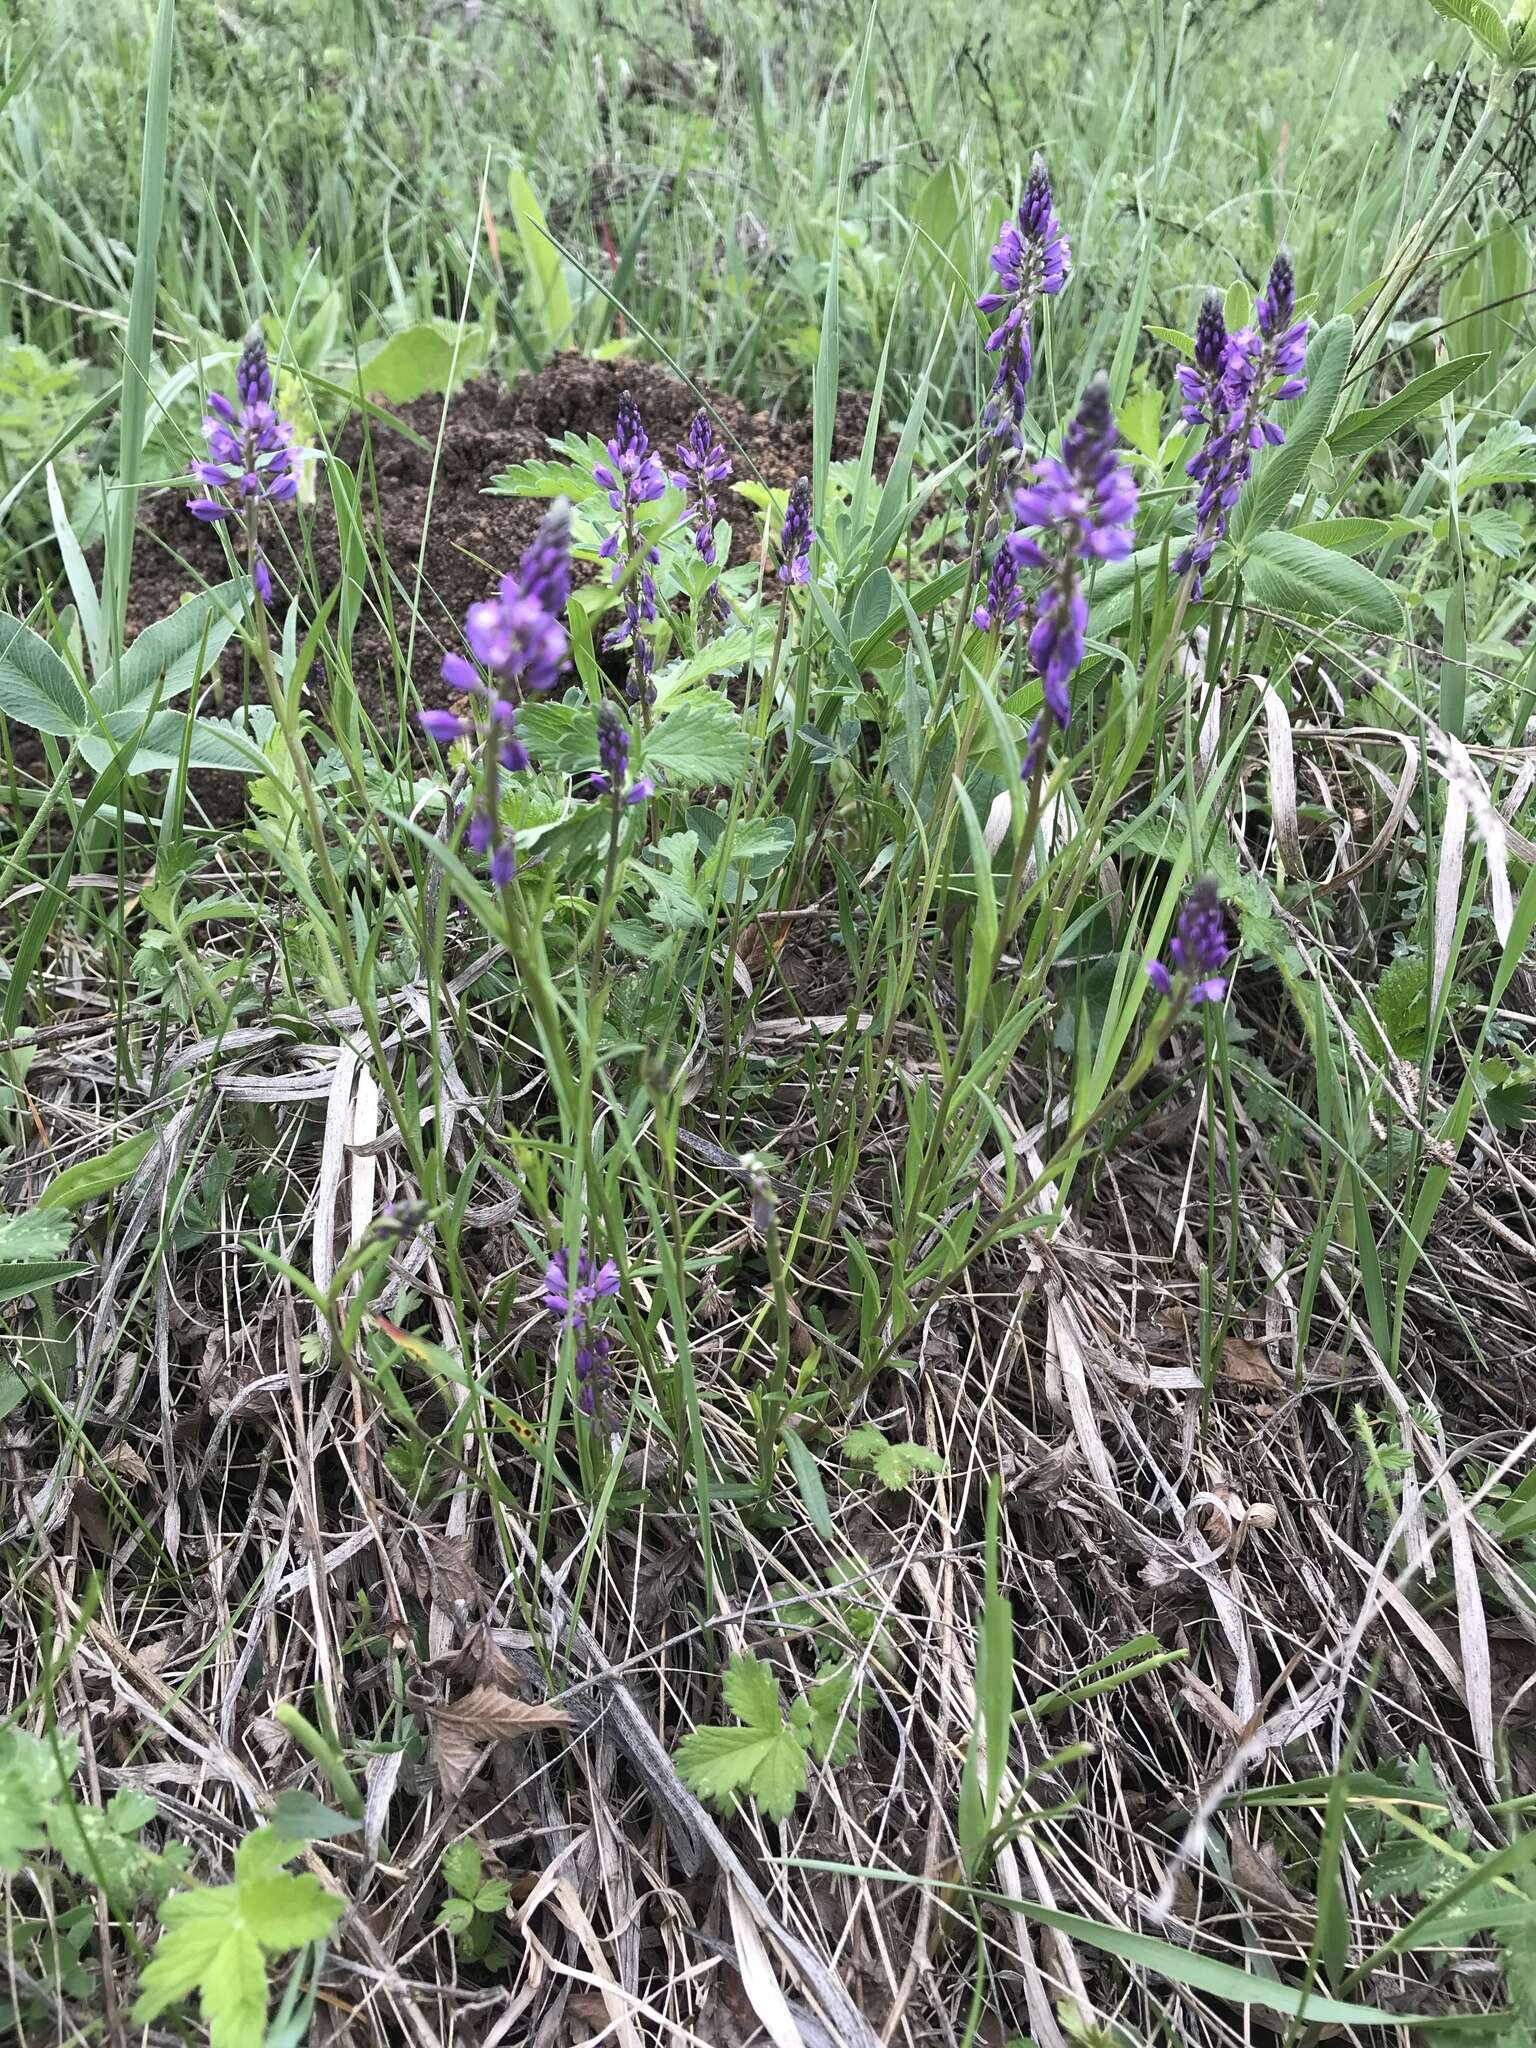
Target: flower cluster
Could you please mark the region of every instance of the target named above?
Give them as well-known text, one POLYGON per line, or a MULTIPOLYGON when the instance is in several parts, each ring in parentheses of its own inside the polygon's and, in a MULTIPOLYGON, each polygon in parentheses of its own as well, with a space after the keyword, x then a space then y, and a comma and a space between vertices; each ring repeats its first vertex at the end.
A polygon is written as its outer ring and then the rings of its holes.
POLYGON ((1004 448, 1018 447, 1032 369, 1032 317, 1039 297, 1060 294, 1071 270, 1070 246, 1055 211, 1050 177, 1042 158, 1035 156, 1017 216, 1005 222, 989 259, 998 284, 976 299, 978 311, 1004 316, 987 339, 986 350, 998 358, 995 377, 983 416, 983 438, 1004 448))
POLYGON ((1088 386, 1077 414, 1065 430, 1060 457, 1046 457, 1038 464, 1032 482, 1015 493, 1013 509, 1019 529, 1003 543, 1014 564, 1050 572, 1036 602, 1029 652, 1043 685, 1044 711, 1030 735, 1024 772, 1031 775, 1052 725, 1064 731, 1071 725, 1070 680, 1083 659, 1088 609, 1082 586, 1082 565, 1095 561, 1121 559, 1130 553, 1138 496, 1131 474, 1120 458, 1107 381, 1101 375, 1088 386))
POLYGON ((695 549, 704 562, 713 568, 717 559, 714 531, 717 503, 713 487, 729 481, 733 473, 732 464, 705 411, 700 409, 695 415, 683 439, 675 447, 679 468, 671 474, 671 483, 684 494, 683 526, 690 529, 695 549))
POLYGON ((641 777, 632 782, 627 781, 631 736, 617 709, 605 699, 597 713, 597 744, 599 767, 589 778, 589 793, 595 797, 609 795, 616 806, 640 804, 654 792, 654 783, 650 777, 641 777))
POLYGON ((778 580, 785 585, 804 585, 810 582, 810 553, 815 537, 812 525, 811 494, 808 478, 801 476, 791 488, 779 538, 780 561, 777 571, 778 580))
POLYGON ((668 481, 658 456, 653 452, 634 396, 626 390, 620 397, 613 437, 606 443, 607 461, 596 464, 593 477, 607 491, 611 507, 620 515, 622 525, 601 544, 600 554, 614 563, 613 584, 624 586, 621 623, 604 638, 605 650, 630 649, 633 671, 629 694, 633 700, 648 699, 654 655, 646 630, 657 618, 656 587, 652 571, 660 552, 641 535, 638 522, 639 508, 664 496, 668 481))
POLYGON ((583 1413, 592 1418, 599 1412, 611 1375, 609 1336, 593 1326, 598 1303, 619 1293, 620 1271, 612 1258, 598 1266, 590 1253, 581 1250, 573 1260, 563 1247, 552 1255, 545 1272, 543 1303, 547 1312, 563 1325, 569 1325, 576 1339, 574 1360, 578 1405, 583 1413))
POLYGON ((1176 559, 1176 572, 1192 577, 1192 595, 1199 597, 1205 573, 1251 470, 1255 451, 1284 442, 1284 431, 1268 412, 1274 404, 1300 397, 1308 387, 1304 369, 1308 321, 1295 318, 1295 275, 1283 249, 1276 257, 1255 308, 1255 324, 1229 336, 1220 295, 1208 294, 1197 325, 1195 362, 1179 370, 1185 422, 1208 429, 1206 442, 1185 467, 1199 485, 1194 536, 1176 559))
POLYGON ((1171 967, 1158 960, 1148 964, 1147 976, 1160 995, 1192 1004, 1224 1000, 1230 978, 1225 970, 1232 951, 1226 917, 1215 881, 1206 877, 1193 888, 1180 910, 1169 949, 1171 967))
POLYGON ((478 701, 470 718, 441 708, 418 712, 418 724, 440 745, 471 739, 481 747, 481 785, 466 836, 473 851, 490 857, 490 875, 496 887, 506 886, 515 871, 515 854, 499 820, 499 772, 525 772, 531 759, 517 729, 517 707, 526 693, 545 693, 557 683, 570 647, 561 617, 571 588, 569 508, 562 499, 551 509, 516 569, 501 580, 496 596, 469 607, 464 632, 476 661, 496 680, 488 685, 468 658, 452 652, 443 657, 442 676, 454 688, 474 693, 478 701))
POLYGON ((1013 624, 1023 615, 1027 605, 1019 583, 1020 563, 1006 540, 998 548, 992 560, 984 595, 974 608, 973 622, 977 628, 984 631, 1013 624))
POLYGON ((260 507, 289 503, 297 496, 298 480, 292 429, 278 417, 273 402, 273 380, 266 344, 258 328, 250 331, 236 369, 238 406, 220 392, 208 393, 209 412, 202 424, 208 459, 192 463, 192 472, 209 494, 190 498, 187 509, 197 519, 210 523, 244 518, 253 537, 252 574, 262 602, 270 603, 272 595, 270 572, 254 541, 254 522, 260 507))

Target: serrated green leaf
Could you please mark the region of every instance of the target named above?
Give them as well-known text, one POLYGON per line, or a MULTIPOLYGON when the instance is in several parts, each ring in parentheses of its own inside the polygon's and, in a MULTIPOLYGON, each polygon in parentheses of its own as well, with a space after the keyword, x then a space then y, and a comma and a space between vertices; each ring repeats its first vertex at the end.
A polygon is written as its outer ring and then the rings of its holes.
POLYGON ((1359 410, 1344 418, 1327 438, 1334 456, 1350 461, 1368 454, 1417 418, 1423 415, 1477 372, 1487 360, 1486 353, 1462 355, 1438 365, 1411 380, 1403 389, 1375 406, 1359 410))
POLYGON ((732 627, 688 656, 664 666, 653 679, 662 716, 666 716, 666 707, 698 683, 723 673, 734 673, 754 658, 758 666, 766 662, 771 643, 766 635, 746 627, 732 627))
POLYGON ((482 1868, 481 1853, 477 1844, 469 1838, 463 1838, 450 1844, 443 1852, 441 1869, 444 1880, 461 1897, 472 1898, 480 1883, 482 1868))
POLYGON ((474 1911, 488 1915, 494 1915, 504 1911, 510 1901, 511 1891, 510 1883, 502 1878, 483 1883, 474 1895, 474 1911))
POLYGON ((758 1807, 771 1820, 784 1820, 789 1816, 806 1785, 806 1749, 797 1734, 786 1726, 772 1741, 751 1776, 750 1792, 758 1807))
POLYGON ((1457 481, 1462 494, 1498 485, 1536 482, 1536 430, 1512 420, 1500 420, 1460 462, 1457 481))
POLYGON ((729 1812, 735 1799, 748 1792, 769 1810, 757 1791, 758 1773, 765 1772, 765 1785, 777 1805, 797 1766, 800 1776, 778 1818, 787 1813, 804 1784, 804 1751, 793 1731, 782 1725, 767 1731, 753 1727, 704 1727, 691 1732, 679 1746, 676 1758, 679 1772, 701 1798, 729 1812))
POLYGON ((114 1793, 105 1810, 109 1826, 120 1835, 135 1834, 156 1817, 159 1810, 157 1800, 134 1787, 122 1787, 114 1793))
POLYGON ((875 1454, 872 1467, 881 1484, 889 1490, 905 1490, 918 1473, 935 1474, 944 1470, 943 1459, 929 1448, 910 1442, 888 1444, 875 1454))
POLYGON ((1243 569, 1246 594, 1258 605, 1286 617, 1316 618, 1331 623, 1348 623, 1375 633, 1401 632, 1404 623, 1401 603, 1393 589, 1365 566, 1292 533, 1272 529, 1253 538, 1243 569))
POLYGON ((819 1760, 836 1768, 848 1760, 857 1745, 857 1721, 852 1711, 845 1713, 853 1690, 854 1670, 850 1664, 830 1672, 814 1681, 796 1707, 803 1708, 806 1729, 812 1749, 819 1760))
POLYGON ((153 1957, 141 1972, 138 1995, 132 2009, 135 2022, 150 2024, 171 2006, 190 1996, 216 1964, 232 1928, 228 1909, 181 1914, 174 1924, 167 1922, 167 1909, 177 1905, 219 1897, 215 1894, 177 1894, 163 1904, 160 1915, 168 1930, 161 1934, 153 1957))
POLYGON ((242 1879, 238 1885, 240 1917, 265 1948, 280 1951, 322 1938, 340 1917, 344 1902, 325 1889, 312 1874, 282 1872, 266 1878, 242 1879))
POLYGON ((566 496, 573 504, 605 494, 589 472, 568 462, 535 458, 516 464, 494 476, 489 487, 489 494, 551 500, 566 496))
POLYGON ((870 1463, 888 1444, 888 1440, 882 1431, 874 1425, 864 1424, 849 1432, 844 1440, 843 1448, 845 1455, 856 1462, 870 1463))
POLYGON ((792 821, 785 818, 740 819, 710 850, 711 865, 735 867, 745 864, 751 879, 760 880, 777 871, 788 857, 795 843, 795 829, 792 821))
POLYGON ((202 2015, 210 2028, 210 2048, 260 2048, 265 2030, 268 1991, 266 1964, 261 1944, 245 1927, 230 1925, 221 1948, 202 1973, 200 1999, 202 2015))
POLYGON ((783 1724, 778 1679, 770 1666, 755 1656, 737 1655, 732 1658, 722 1682, 722 1696, 727 1707, 741 1722, 761 1730, 778 1730, 783 1724))
POLYGON ((26 1856, 42 1847, 48 1802, 42 1792, 37 1774, 31 1767, 30 1758, 13 1751, 8 1758, 0 1762, 0 1870, 15 1876, 22 1869, 26 1856))
POLYGON ((460 1896, 454 1896, 445 1901, 439 1909, 436 1924, 460 1935, 468 1930, 474 1920, 475 1908, 470 1899, 460 1896))
POLYGON ((1463 517, 1461 523, 1462 535, 1480 551, 1498 560, 1512 561, 1520 559, 1526 545, 1526 531, 1508 510, 1495 506, 1485 506, 1463 517))
POLYGON ((235 1874, 237 1883, 263 1881, 276 1874, 298 1853, 299 1843, 286 1838, 273 1827, 262 1826, 243 1838, 235 1851, 235 1874))
POLYGON ((642 759, 646 771, 662 773, 671 782, 689 790, 735 781, 745 769, 751 747, 738 711, 718 697, 680 702, 655 724, 643 742, 642 759))

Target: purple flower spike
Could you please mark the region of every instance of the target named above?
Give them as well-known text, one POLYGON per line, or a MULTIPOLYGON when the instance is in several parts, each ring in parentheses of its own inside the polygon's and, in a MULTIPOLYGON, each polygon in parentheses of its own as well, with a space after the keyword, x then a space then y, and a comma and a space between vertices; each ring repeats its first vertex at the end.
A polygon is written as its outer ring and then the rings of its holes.
POLYGON ((1018 447, 1032 369, 1031 321, 1039 297, 1059 294, 1071 272, 1070 246, 1055 211, 1051 182, 1043 158, 1035 156, 1017 216, 1004 222, 989 260, 998 282, 975 301, 980 312, 1004 316, 988 337, 986 351, 997 356, 999 362, 983 416, 983 439, 1018 447))
POLYGON ((596 1333, 591 1339, 578 1345, 574 1355, 574 1372, 577 1385, 577 1400, 581 1413, 590 1419, 595 1419, 603 1407, 612 1382, 612 1368, 610 1363, 611 1339, 604 1333, 596 1333))
POLYGON ((617 511, 661 498, 666 488, 666 477, 658 456, 652 451, 634 395, 626 390, 619 400, 614 436, 606 443, 607 463, 598 463, 593 470, 596 481, 608 491, 611 506, 617 511))
POLYGON ((722 442, 718 438, 705 411, 697 412, 676 451, 679 467, 670 480, 685 496, 684 524, 691 530, 696 552, 712 568, 716 562, 714 528, 717 503, 713 488, 730 480, 733 467, 722 442))
POLYGON ((979 630, 986 631, 1016 623, 1026 609, 1026 601, 1019 587, 1020 561, 1005 539, 993 558, 983 599, 973 610, 973 623, 979 630))
POLYGON ((654 792, 654 782, 644 776, 631 783, 627 781, 631 740, 630 733, 617 709, 606 699, 597 713, 597 740, 599 767, 588 779, 588 793, 594 797, 609 795, 617 805, 633 805, 642 802, 654 792))
POLYGON ((1147 976, 1160 995, 1193 1005, 1225 999, 1230 979, 1226 969, 1232 950, 1226 916, 1215 881, 1207 877, 1194 886, 1180 910, 1169 949, 1171 967, 1158 960, 1148 964, 1147 976))
POLYGON ((1051 572, 1035 603, 1035 621, 1029 644, 1031 660, 1042 679, 1046 719, 1032 735, 1026 753, 1025 774, 1033 774, 1052 725, 1066 732, 1071 721, 1070 680, 1083 659, 1088 608, 1082 585, 1083 564, 1122 558, 1130 553, 1138 493, 1130 472, 1121 459, 1106 379, 1098 377, 1088 386, 1077 414, 1064 433, 1060 457, 1043 457, 1030 484, 1014 493, 1013 508, 1020 530, 1007 537, 1002 547, 1016 567, 1044 567, 1051 572))
POLYGON ((1176 374, 1183 399, 1182 418, 1191 425, 1212 427, 1220 417, 1220 393, 1225 369, 1228 340, 1223 297, 1213 290, 1205 297, 1197 323, 1194 365, 1179 365, 1176 374))
POLYGON ((582 1249, 573 1263, 570 1254, 562 1247, 552 1254, 544 1276, 543 1306, 551 1316, 579 1331, 584 1329, 593 1310, 600 1300, 617 1296, 620 1286, 620 1274, 616 1262, 611 1257, 598 1266, 590 1253, 582 1249))
POLYGON ((437 744, 448 746, 461 739, 475 742, 479 759, 479 791, 465 839, 475 853, 489 856, 490 879, 496 888, 508 886, 516 871, 515 850, 499 821, 499 774, 527 772, 532 761, 517 728, 518 706, 529 693, 545 693, 557 684, 569 653, 568 632, 558 615, 570 595, 570 509, 563 499, 553 506, 514 571, 501 580, 496 596, 468 607, 464 634, 480 666, 496 680, 488 684, 470 661, 455 651, 444 656, 441 673, 450 688, 473 694, 477 701, 469 719, 439 707, 417 713, 417 723, 437 744))
MULTIPOLYGON (((235 370, 239 409, 222 393, 210 393, 203 429, 208 459, 193 462, 190 469, 206 493, 187 500, 190 515, 208 524, 243 516, 249 529, 263 507, 293 502, 299 489, 292 429, 273 410, 273 378, 265 343, 258 329, 252 329, 235 370)), ((253 580, 263 604, 271 601, 271 580, 266 565, 259 558, 253 580)))
POLYGON ((1195 365, 1178 370, 1186 422, 1208 427, 1206 443, 1186 465, 1187 473, 1199 483, 1195 533, 1175 561, 1176 573, 1191 577, 1191 595, 1201 596, 1203 578, 1251 472, 1254 451, 1284 442, 1284 430, 1270 415, 1271 406, 1302 396, 1308 386, 1304 373, 1308 321, 1295 319, 1295 281, 1289 256, 1283 249, 1276 257, 1255 308, 1255 325, 1227 336, 1218 294, 1208 296, 1197 327, 1195 365))
POLYGON ((630 649, 632 674, 627 691, 633 700, 650 699, 654 651, 647 632, 657 619, 656 585, 651 570, 660 561, 659 550, 642 535, 638 521, 639 508, 664 496, 668 481, 658 456, 652 451, 636 401, 628 390, 620 397, 614 434, 606 445, 607 461, 594 465, 594 478, 608 493, 610 506, 621 515, 622 526, 602 543, 600 554, 614 562, 612 582, 624 588, 620 623, 603 638, 604 651, 630 649))
POLYGON ((267 349, 259 328, 253 327, 248 336, 236 369, 236 388, 242 406, 270 405, 273 394, 273 383, 267 349))
POLYGON ((791 489, 779 539, 780 563, 777 572, 778 580, 785 585, 807 585, 810 580, 810 553, 815 537, 812 525, 810 484, 805 477, 800 477, 791 489))

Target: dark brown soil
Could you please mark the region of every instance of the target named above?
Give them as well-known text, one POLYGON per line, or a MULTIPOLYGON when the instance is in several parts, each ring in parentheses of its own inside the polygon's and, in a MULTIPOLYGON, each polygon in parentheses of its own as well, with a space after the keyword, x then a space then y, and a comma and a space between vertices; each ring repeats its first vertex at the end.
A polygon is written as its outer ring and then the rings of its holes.
MULTIPOLYGON (((421 449, 380 422, 357 414, 342 427, 334 451, 357 475, 371 535, 370 584, 353 643, 353 678, 369 714, 393 719, 397 699, 393 645, 412 648, 411 674, 424 703, 445 701, 439 670, 444 649, 461 647, 464 610, 514 564, 548 508, 547 501, 485 495, 492 477, 515 463, 549 456, 549 441, 569 431, 608 437, 622 390, 633 390, 653 442, 667 459, 699 405, 693 390, 661 368, 641 361, 599 361, 568 352, 505 389, 486 379, 469 385, 451 404, 444 424, 442 399, 430 396, 398 409, 397 416, 428 444, 421 449), (386 624, 380 594, 379 541, 394 584, 392 619, 386 624), (412 640, 411 598, 421 560, 419 608, 412 640)), ((218 532, 187 517, 181 491, 145 498, 134 556, 130 606, 132 632, 169 613, 187 591, 228 574, 218 532)), ((706 390, 739 474, 784 488, 811 465, 811 417, 784 419, 750 413, 729 397, 706 390)), ((332 589, 340 575, 336 522, 323 476, 312 511, 289 522, 293 547, 309 546, 321 591, 332 589)), ((867 400, 849 394, 839 401, 833 452, 838 457, 858 455, 867 419, 867 400)), ((198 796, 214 817, 236 816, 244 799, 236 778, 198 776, 198 796)), ((758 517, 750 507, 722 503, 733 524, 732 561, 747 560, 759 542, 758 517)), ((285 577, 282 550, 269 550, 278 579, 299 587, 296 559, 285 577)), ((238 678, 239 655, 230 655, 230 679, 238 678)))

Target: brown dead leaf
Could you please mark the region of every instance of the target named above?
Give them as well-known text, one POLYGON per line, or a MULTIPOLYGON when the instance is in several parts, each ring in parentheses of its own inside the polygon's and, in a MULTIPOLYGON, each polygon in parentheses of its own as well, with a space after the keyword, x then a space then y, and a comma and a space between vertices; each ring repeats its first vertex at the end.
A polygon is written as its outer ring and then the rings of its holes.
POLYGON ((1284 1392, 1285 1386, 1263 1347, 1241 1337, 1229 1336, 1223 1344, 1219 1376, 1230 1384, 1272 1392, 1284 1392))
POLYGON ((432 1746, 442 1788, 447 1798, 456 1801, 495 1743, 543 1731, 563 1729, 570 1725, 569 1716, 561 1709, 517 1699, 497 1687, 481 1683, 456 1702, 432 1710, 432 1746))
POLYGON ((454 1614, 462 1625, 471 1615, 480 1612, 485 1603, 485 1594, 472 1565, 468 1545, 464 1540, 437 1533, 428 1540, 431 1562, 430 1595, 437 1605, 454 1614))
POLYGON ((1289 1920, 1309 1920, 1313 1910, 1306 1899, 1293 1890, 1286 1878, 1276 1849, 1269 1843, 1251 1844, 1241 1833, 1234 1833, 1230 1843, 1230 1861, 1233 1878, 1238 1886, 1254 1903, 1289 1920))
POLYGON ((103 1453, 101 1461, 104 1467, 126 1485, 144 1485, 150 1482, 151 1472, 144 1459, 128 1444, 117 1444, 103 1453))

